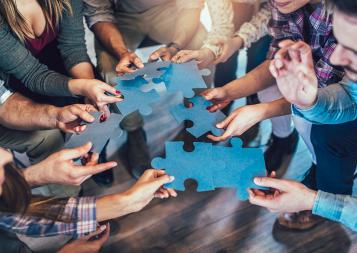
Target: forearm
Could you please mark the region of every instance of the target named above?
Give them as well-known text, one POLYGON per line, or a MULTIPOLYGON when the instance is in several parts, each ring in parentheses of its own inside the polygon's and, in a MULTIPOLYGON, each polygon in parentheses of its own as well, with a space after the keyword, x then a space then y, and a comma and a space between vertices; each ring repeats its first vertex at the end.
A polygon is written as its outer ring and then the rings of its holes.
POLYGON ((229 95, 230 98, 235 99, 242 98, 251 95, 271 86, 275 84, 276 82, 269 70, 270 60, 267 60, 250 72, 243 77, 233 81, 225 85, 224 87, 229 95))
POLYGON ((291 105, 288 101, 283 98, 267 103, 263 103, 256 105, 259 106, 262 108, 262 116, 261 121, 266 119, 270 119, 270 118, 282 116, 291 114, 291 105))
POLYGON ((90 62, 82 62, 72 67, 69 72, 71 76, 72 77, 78 79, 94 79, 95 77, 93 67, 90 62))
POLYGON ((96 209, 98 223, 99 222, 104 221, 124 216, 135 211, 136 210, 131 210, 127 203, 128 203, 128 198, 131 198, 125 192, 124 193, 114 194, 101 197, 96 199, 96 205, 97 211, 96 209))
POLYGON ((187 45, 192 39, 197 31, 200 21, 200 11, 202 11, 198 8, 193 8, 191 9, 183 9, 178 16, 173 37, 171 42, 177 43, 181 48, 185 48, 187 45))
POLYGON ((113 23, 109 22, 99 22, 94 25, 93 25, 92 29, 96 37, 108 51, 110 51, 113 55, 119 59, 121 55, 122 54, 128 51, 123 38, 119 30, 113 23))
POLYGON ((33 130, 52 129, 56 127, 57 108, 53 106, 49 105, 42 104, 38 104, 31 100, 25 97, 18 93, 14 93, 0 108, 0 124, 4 126, 12 129, 29 131, 33 130))

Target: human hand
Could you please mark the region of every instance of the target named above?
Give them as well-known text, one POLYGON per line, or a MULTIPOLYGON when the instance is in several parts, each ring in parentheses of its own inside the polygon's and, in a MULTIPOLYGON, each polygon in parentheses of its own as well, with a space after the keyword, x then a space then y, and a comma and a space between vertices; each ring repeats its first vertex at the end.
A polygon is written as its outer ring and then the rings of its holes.
POLYGON ((72 94, 79 95, 83 96, 87 98, 91 104, 95 105, 100 111, 104 111, 104 107, 108 104, 120 102, 123 100, 122 94, 113 87, 101 81, 94 79, 73 79, 69 81, 69 88, 72 94))
POLYGON ((152 169, 144 171, 144 173, 134 185, 123 194, 120 195, 125 197, 121 198, 124 199, 123 208, 120 208, 122 212, 126 213, 126 214, 140 211, 142 209, 148 204, 150 203, 153 198, 160 198, 162 199, 170 197, 176 197, 177 193, 172 189, 167 189, 163 188, 163 185, 171 182, 175 179, 168 175, 162 170, 157 170, 152 169))
POLYGON ((221 52, 220 54, 213 63, 214 64, 223 63, 221 62, 226 62, 235 52, 239 50, 244 46, 244 42, 242 38, 238 36, 234 37, 233 37, 226 40, 222 39, 218 39, 212 42, 217 45, 221 48, 221 52))
POLYGON ((274 188, 272 193, 267 193, 263 191, 250 189, 248 190, 249 194, 249 199, 250 203, 264 207, 268 209, 272 212, 298 212, 306 210, 312 210, 316 197, 317 193, 298 182, 290 180, 280 179, 266 177, 258 178, 260 177, 254 179, 254 183, 259 186, 274 188))
POLYGON ((119 76, 123 75, 127 73, 132 73, 136 71, 138 69, 140 69, 144 67, 144 65, 139 57, 133 52, 126 51, 120 55, 120 59, 119 62, 116 67, 116 71, 119 76))
POLYGON ((173 62, 180 63, 184 63, 192 60, 196 60, 198 62, 198 66, 201 70, 202 69, 213 63, 215 56, 213 52, 210 49, 206 48, 201 48, 203 49, 195 50, 182 50, 177 53, 172 59, 173 62))
POLYGON ((207 100, 212 102, 213 104, 212 106, 207 109, 211 112, 214 112, 218 110, 222 109, 228 105, 233 99, 230 97, 228 93, 224 87, 220 87, 218 88, 208 89, 201 93, 200 95, 204 97, 207 100))
POLYGON ((99 227, 96 231, 88 235, 75 240, 68 243, 60 249, 57 253, 95 253, 99 252, 102 247, 106 241, 108 241, 110 233, 110 229, 109 222, 107 225, 103 225, 99 227), (99 239, 92 239, 96 237, 96 236, 100 236, 99 239), (103 235, 101 234, 104 233, 103 235))
POLYGON ((39 163, 29 167, 24 172, 26 180, 32 185, 40 185, 52 183, 56 184, 73 185, 79 185, 92 176, 92 175, 97 174, 114 167, 117 166, 117 162, 110 162, 98 164, 98 154, 92 153, 89 154, 92 146, 91 142, 76 148, 63 150, 55 153, 39 163), (84 158, 84 165, 76 165, 73 160, 80 158, 84 158))
POLYGON ((96 110, 92 105, 86 104, 75 104, 60 108, 56 108, 56 112, 54 113, 55 117, 55 126, 64 132, 69 133, 81 133, 86 129, 86 125, 80 125, 81 121, 92 122, 96 119, 88 112, 95 112, 96 110))
POLYGON ((147 61, 151 62, 156 61, 160 59, 163 61, 170 61, 175 54, 178 53, 178 49, 174 47, 161 47, 155 51, 149 56, 149 60, 147 61))
POLYGON ((225 129, 225 132, 220 136, 215 136, 210 134, 206 136, 212 140, 217 142, 224 141, 234 136, 240 136, 246 131, 264 118, 264 105, 260 104, 254 105, 249 105, 241 107, 232 112, 225 120, 217 124, 217 128, 225 129))
POLYGON ((285 40, 278 45, 282 48, 276 53, 274 60, 271 61, 270 68, 272 75, 276 78, 279 89, 286 100, 300 108, 305 109, 310 108, 316 102, 318 90, 318 82, 314 68, 314 66, 311 49, 309 45, 302 41, 294 42, 290 40, 285 40))

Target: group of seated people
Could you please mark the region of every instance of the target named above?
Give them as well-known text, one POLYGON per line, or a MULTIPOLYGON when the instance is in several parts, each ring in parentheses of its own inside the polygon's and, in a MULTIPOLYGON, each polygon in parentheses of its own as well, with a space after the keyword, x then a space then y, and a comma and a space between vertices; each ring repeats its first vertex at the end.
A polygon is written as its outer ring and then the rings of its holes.
POLYGON ((126 99, 111 84, 112 78, 143 68, 143 61, 134 52, 147 36, 163 46, 150 55, 148 61, 164 60, 179 63, 196 60, 200 68, 209 68, 212 74, 206 80, 208 89, 199 94, 214 104, 208 110, 213 111, 226 109, 235 99, 248 97, 257 93, 260 103, 250 104, 231 111, 224 121, 216 126, 225 130, 221 136, 207 135, 214 142, 224 141, 234 136, 240 136, 262 120, 271 119, 272 133, 264 155, 267 169, 267 177, 253 179, 256 185, 270 187, 269 191, 248 189, 250 202, 279 213, 277 223, 286 229, 305 230, 315 226, 325 219, 340 222, 353 230, 357 230, 356 215, 357 201, 352 195, 357 158, 357 2, 353 0, 165 0, 152 1, 132 0, 1 0, 0 5, 0 240, 3 252, 36 252, 47 244, 55 245, 52 240, 58 236, 60 243, 55 252, 98 252, 109 237, 109 225, 102 222, 142 210, 154 198, 177 197, 176 191, 162 187, 175 179, 163 170, 150 170, 150 159, 142 117, 139 113, 129 114, 120 124, 127 133, 126 149, 131 173, 138 181, 124 192, 98 197, 83 197, 79 186, 91 176, 100 184, 110 183, 117 163, 106 161, 103 154, 91 153, 92 143, 71 149, 64 149, 68 134, 80 134, 87 129, 81 122, 94 122, 91 112, 101 111, 103 121, 118 109, 113 105, 126 99), (241 48, 248 48, 248 62, 251 50, 263 59, 256 67, 248 70, 246 75, 222 85, 212 85, 215 71, 234 55, 241 48), (276 178, 285 157, 295 152, 299 135, 307 146, 313 161, 301 182, 276 178), (96 67, 91 62, 87 53, 83 17, 95 37, 96 67), (208 34, 200 21, 201 10, 206 3, 212 20, 212 28, 208 34), (32 165, 24 169, 14 162, 13 152, 26 153, 32 165))

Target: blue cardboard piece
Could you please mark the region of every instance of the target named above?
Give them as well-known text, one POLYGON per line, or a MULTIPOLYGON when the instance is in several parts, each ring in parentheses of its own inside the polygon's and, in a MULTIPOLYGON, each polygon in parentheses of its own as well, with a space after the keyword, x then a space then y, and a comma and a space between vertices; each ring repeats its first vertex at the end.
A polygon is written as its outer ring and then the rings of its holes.
POLYGON ((144 68, 136 70, 135 72, 131 73, 127 73, 122 76, 119 77, 120 80, 132 80, 140 76, 148 78, 152 78, 159 77, 163 74, 170 65, 172 63, 168 61, 156 61, 158 62, 144 63, 144 68))
POLYGON ((262 150, 257 148, 242 148, 242 141, 238 138, 234 138, 230 140, 232 147, 213 146, 213 158, 216 160, 221 160, 225 162, 225 167, 224 171, 219 168, 216 169, 214 180, 214 185, 216 188, 227 187, 237 188, 237 195, 240 200, 248 200, 248 194, 247 189, 252 188, 266 189, 255 185, 253 181, 254 177, 260 176, 262 177, 266 176, 266 171, 264 158, 262 150))
POLYGON ((215 135, 219 136, 223 134, 223 130, 216 127, 216 124, 220 122, 225 119, 225 115, 221 111, 217 110, 216 112, 210 112, 206 109, 213 104, 209 101, 205 100, 202 96, 196 96, 188 100, 194 105, 190 108, 188 108, 182 103, 178 105, 171 108, 170 111, 173 116, 179 124, 185 120, 189 120, 193 122, 193 127, 187 129, 188 133, 189 132, 197 138, 210 131, 215 135))
POLYGON ((144 115, 148 115, 152 113, 152 109, 150 105, 151 103, 155 102, 160 99, 160 95, 153 90, 146 92, 142 91, 143 87, 149 83, 141 76, 137 76, 134 80, 121 80, 120 78, 116 79, 117 85, 114 87, 118 90, 124 95, 124 100, 121 102, 115 103, 124 117, 131 113, 137 110, 144 115))
POLYGON ((75 148, 79 146, 83 145, 91 141, 93 145, 91 151, 96 153, 100 153, 108 142, 110 138, 119 138, 123 132, 120 127, 120 123, 124 116, 115 113, 111 113, 110 117, 102 123, 100 119, 101 113, 99 112, 90 113, 95 117, 95 121, 91 123, 82 123, 87 125, 85 131, 82 133, 77 135, 77 134, 70 135, 65 144, 65 148, 75 148))
POLYGON ((177 190, 184 191, 185 189, 184 183, 186 179, 194 179, 198 184, 197 191, 207 191, 215 189, 213 182, 213 172, 219 168, 224 169, 225 164, 221 161, 215 161, 212 157, 212 144, 208 143, 194 143, 194 151, 190 152, 183 151, 183 142, 166 142, 165 145, 166 155, 166 159, 158 158, 153 159, 152 166, 157 169, 165 169, 168 174, 174 176, 175 180, 171 183, 164 186, 167 188, 172 188, 177 190))
POLYGON ((161 83, 161 82, 165 83, 168 92, 182 92, 184 97, 189 98, 193 97, 195 95, 193 89, 198 88, 207 88, 207 87, 202 77, 201 73, 205 73, 199 70, 195 61, 191 61, 189 62, 180 64, 172 63, 167 67, 163 75, 159 77, 153 79, 153 83, 161 83))

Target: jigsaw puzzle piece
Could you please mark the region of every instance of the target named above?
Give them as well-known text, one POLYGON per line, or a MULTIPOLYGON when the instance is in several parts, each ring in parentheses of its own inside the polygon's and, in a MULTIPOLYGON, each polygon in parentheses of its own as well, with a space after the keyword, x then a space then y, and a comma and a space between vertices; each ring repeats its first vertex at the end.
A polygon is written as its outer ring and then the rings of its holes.
POLYGON ((111 113, 110 117, 106 121, 102 122, 100 121, 101 116, 101 112, 91 112, 92 116, 95 117, 95 121, 91 123, 83 122, 83 124, 86 124, 86 128, 84 132, 78 135, 74 134, 69 137, 66 142, 65 148, 75 148, 85 144, 91 141, 93 145, 91 151, 96 153, 100 153, 103 149, 110 138, 119 138, 123 132, 119 125, 124 116, 115 113, 111 113))
POLYGON ((248 200, 248 194, 247 189, 251 188, 267 190, 267 188, 256 186, 253 181, 254 177, 261 176, 266 176, 266 171, 263 153, 261 149, 255 148, 242 148, 242 141, 238 138, 232 138, 231 143, 232 147, 213 146, 213 155, 214 159, 220 160, 224 161, 226 165, 224 170, 217 170, 215 174, 220 175, 214 178, 214 184, 216 188, 227 187, 237 188, 237 197, 242 200, 248 200))
POLYGON ((216 127, 216 124, 224 120, 226 116, 222 112, 218 110, 215 112, 209 112, 206 108, 212 105, 212 102, 206 100, 201 96, 196 96, 188 100, 194 105, 190 108, 188 108, 182 103, 173 107, 169 110, 178 123, 182 123, 185 120, 189 120, 193 122, 193 126, 187 129, 188 133, 189 132, 197 138, 201 136, 206 133, 211 131, 214 135, 219 136, 223 134, 223 130, 216 127))
POLYGON ((183 148, 184 142, 166 142, 165 145, 166 158, 155 158, 152 162, 152 166, 157 169, 165 169, 168 174, 175 177, 175 180, 171 183, 165 186, 167 188, 171 188, 182 191, 185 190, 184 182, 188 179, 194 179, 198 185, 197 190, 198 192, 214 190, 215 188, 213 184, 213 172, 219 167, 223 167, 226 165, 221 161, 212 160, 212 144, 208 143, 194 143, 194 151, 190 152, 186 152, 183 148))
POLYGON ((120 77, 118 78, 121 80, 133 80, 139 76, 150 78, 161 77, 159 76, 163 75, 167 68, 170 66, 171 62, 167 61, 156 61, 158 62, 144 63, 144 68, 136 70, 135 72, 131 73, 127 73, 120 77))
POLYGON ((207 87, 200 73, 207 74, 204 72, 200 72, 195 61, 188 62, 179 64, 173 63, 170 65, 162 76, 156 78, 152 78, 154 83, 159 83, 164 82, 166 86, 168 92, 182 92, 184 97, 189 98, 193 97, 195 94, 193 89, 200 88, 207 88, 207 87))
POLYGON ((137 110, 144 115, 148 115, 152 113, 152 109, 150 105, 151 103, 155 102, 160 99, 160 96, 153 90, 146 92, 141 91, 142 87, 148 84, 148 83, 143 77, 139 76, 132 80, 124 80, 116 79, 117 85, 114 87, 122 93, 125 99, 123 101, 116 103, 116 104, 123 116, 126 116, 131 113, 137 110))

